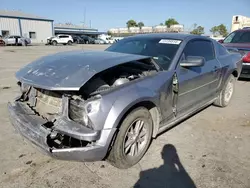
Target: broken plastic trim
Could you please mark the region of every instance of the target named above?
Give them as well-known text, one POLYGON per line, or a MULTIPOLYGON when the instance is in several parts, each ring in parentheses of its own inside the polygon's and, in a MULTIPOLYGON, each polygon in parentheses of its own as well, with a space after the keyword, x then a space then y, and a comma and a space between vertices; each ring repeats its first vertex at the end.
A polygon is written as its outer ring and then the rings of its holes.
POLYGON ((91 142, 76 139, 72 137, 65 135, 63 135, 55 131, 52 131, 50 135, 48 135, 47 139, 47 143, 50 148, 53 149, 62 149, 69 148, 84 147, 88 146, 90 143, 91 142))

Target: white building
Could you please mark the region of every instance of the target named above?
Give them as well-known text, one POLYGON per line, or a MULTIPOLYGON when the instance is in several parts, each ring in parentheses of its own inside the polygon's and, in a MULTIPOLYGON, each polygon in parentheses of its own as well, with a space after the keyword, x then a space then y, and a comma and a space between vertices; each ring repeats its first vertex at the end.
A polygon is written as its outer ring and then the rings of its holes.
POLYGON ((138 27, 130 27, 129 30, 131 33, 139 33, 140 32, 140 28, 138 27))
POLYGON ((232 22, 231 32, 232 32, 236 30, 241 29, 245 27, 250 27, 250 18, 249 18, 245 16, 239 15, 235 15, 234 17, 233 15, 232 22))
POLYGON ((28 14, 18 11, 0 10, 0 35, 4 36, 13 35, 17 35, 27 37, 31 39, 32 43, 46 43, 46 38, 54 35, 54 33, 53 20, 32 15, 28 14))
POLYGON ((141 32, 145 33, 149 33, 153 32, 153 27, 149 26, 145 26, 141 27, 141 32))
POLYGON ((154 32, 166 32, 168 28, 167 27, 166 25, 159 25, 154 27, 154 32))
POLYGON ((175 30, 179 32, 183 32, 184 30, 184 25, 180 24, 174 24, 176 25, 172 25, 171 24, 170 29, 175 30))
POLYGON ((144 26, 140 28, 138 27, 130 27, 129 29, 127 28, 113 28, 109 29, 109 33, 110 32, 114 34, 134 33, 132 34, 141 33, 150 33, 171 32, 184 32, 184 25, 176 24, 178 25, 172 25, 169 29, 168 27, 164 25, 160 25, 152 27, 153 26, 144 26))

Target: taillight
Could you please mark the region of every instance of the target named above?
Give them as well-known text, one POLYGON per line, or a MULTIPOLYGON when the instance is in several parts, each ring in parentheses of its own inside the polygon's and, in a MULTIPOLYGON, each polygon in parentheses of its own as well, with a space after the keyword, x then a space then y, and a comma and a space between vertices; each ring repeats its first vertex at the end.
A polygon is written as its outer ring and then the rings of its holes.
POLYGON ((250 63, 250 52, 247 53, 247 54, 243 56, 242 61, 245 63, 250 63))

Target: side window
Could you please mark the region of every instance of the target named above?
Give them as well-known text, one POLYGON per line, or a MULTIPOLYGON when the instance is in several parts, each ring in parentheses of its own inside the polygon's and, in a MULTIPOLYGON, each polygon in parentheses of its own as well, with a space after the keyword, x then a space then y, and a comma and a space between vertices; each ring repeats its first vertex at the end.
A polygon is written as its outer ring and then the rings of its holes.
POLYGON ((218 48, 218 52, 220 56, 221 56, 225 55, 229 53, 227 49, 225 49, 227 48, 222 45, 218 43, 217 44, 218 48))
POLYGON ((250 43, 250 32, 244 32, 241 36, 238 42, 241 43, 250 43))
POLYGON ((215 59, 214 49, 213 46, 212 42, 205 40, 199 40, 195 41, 190 41, 186 46, 184 50, 184 53, 185 57, 190 56, 200 56, 204 57, 206 61, 209 61, 215 59))

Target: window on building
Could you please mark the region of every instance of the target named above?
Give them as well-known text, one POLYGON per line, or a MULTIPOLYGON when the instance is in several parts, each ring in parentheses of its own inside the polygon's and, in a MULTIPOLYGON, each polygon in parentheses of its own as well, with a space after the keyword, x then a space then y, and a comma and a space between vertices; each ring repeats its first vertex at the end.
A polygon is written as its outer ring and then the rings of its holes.
POLYGON ((29 38, 34 39, 36 39, 36 32, 29 32, 29 38))
POLYGON ((10 36, 8 35, 10 34, 8 30, 2 30, 2 37, 10 36))

